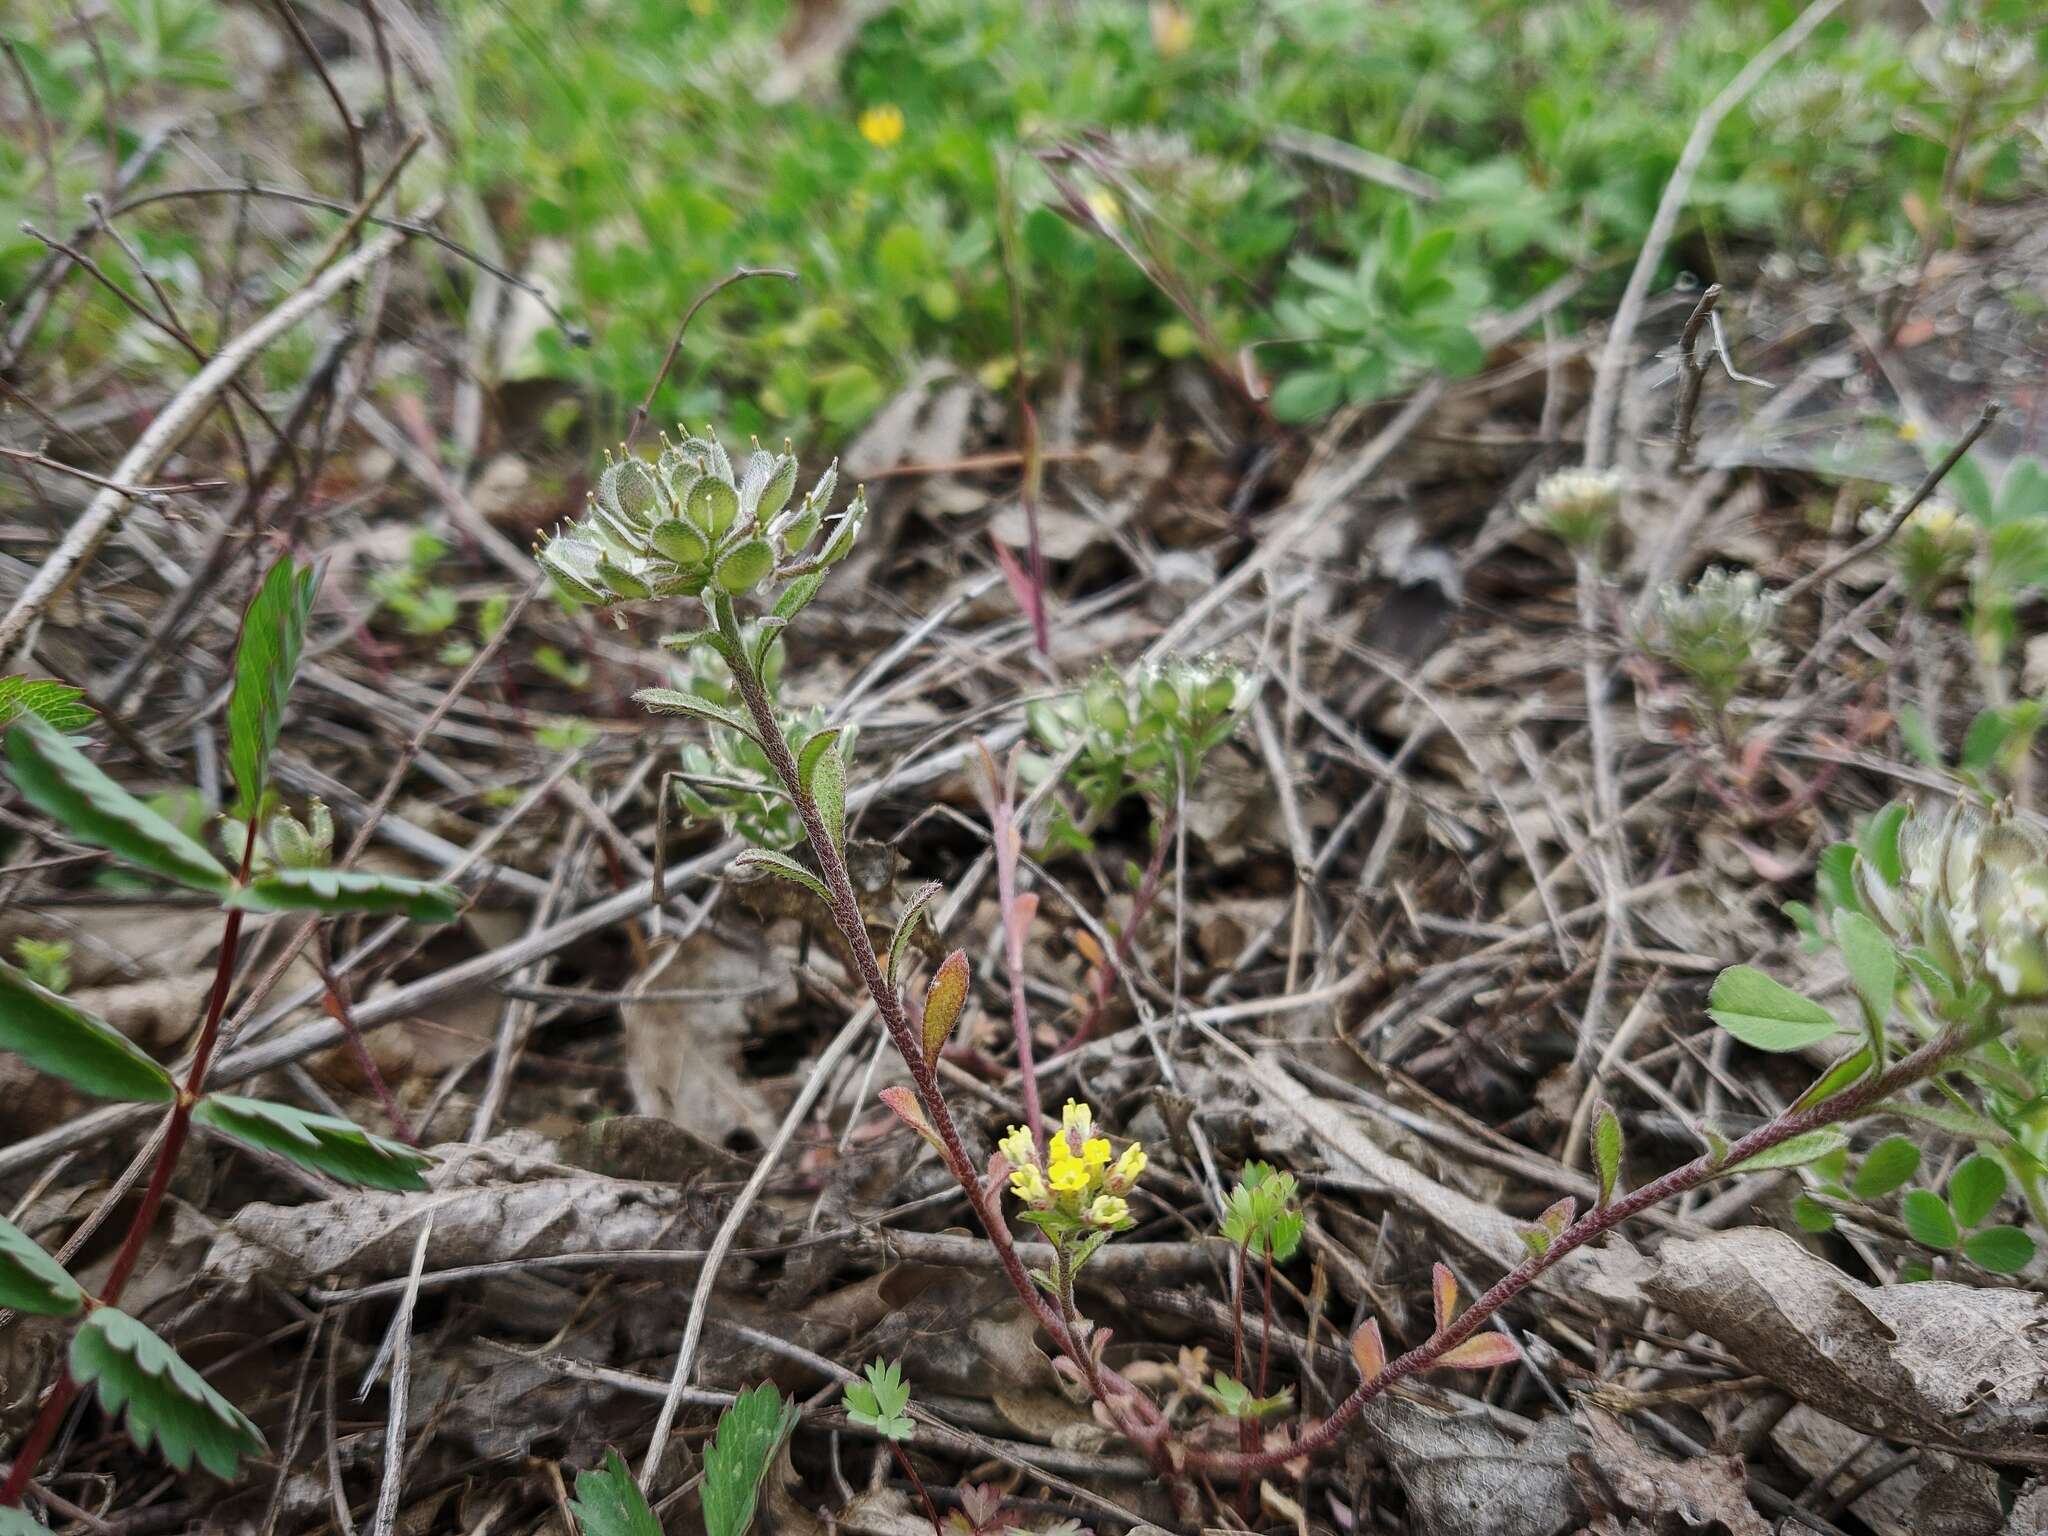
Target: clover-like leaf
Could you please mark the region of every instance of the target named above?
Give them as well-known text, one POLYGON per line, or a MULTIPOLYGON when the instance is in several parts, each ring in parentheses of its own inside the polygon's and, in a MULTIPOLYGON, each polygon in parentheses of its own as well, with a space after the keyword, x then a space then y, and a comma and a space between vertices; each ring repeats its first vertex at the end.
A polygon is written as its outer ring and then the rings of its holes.
POLYGON ((310 911, 331 914, 359 913, 403 916, 420 923, 443 924, 453 921, 462 909, 461 892, 450 884, 401 877, 370 870, 345 870, 316 867, 282 867, 253 880, 230 895, 228 907, 258 912, 310 911))
POLYGON ((25 1232, 0 1218, 0 1308, 39 1315, 68 1316, 80 1311, 84 1303, 84 1293, 64 1268, 25 1232))
POLYGON ((831 903, 831 897, 823 882, 807 868, 786 854, 764 849, 746 849, 734 858, 730 867, 735 870, 764 870, 803 886, 829 907, 831 903))
POLYGON ((2025 1269, 2033 1260, 2037 1250, 2035 1241, 2025 1230, 2012 1226, 1994 1226, 1972 1234, 1963 1242, 1963 1252, 1971 1262, 1992 1273, 2011 1274, 2025 1269))
POLYGON ((608 1448, 603 1465, 577 1473, 574 1496, 568 1504, 582 1536, 663 1536, 661 1525, 617 1451, 608 1448))
POLYGON ((923 919, 927 908, 943 888, 940 882, 934 881, 922 886, 911 896, 893 931, 887 954, 886 975, 892 987, 896 984, 903 957, 916 930, 923 919))
POLYGON ((1858 1199, 1869 1200, 1887 1195, 1904 1185, 1919 1169, 1922 1155, 1919 1147, 1910 1139, 1902 1135, 1893 1135, 1882 1140, 1865 1155, 1851 1184, 1851 1191, 1858 1199))
POLYGON ((260 805, 287 698, 292 688, 321 574, 318 565, 299 567, 287 555, 274 563, 244 614, 235 657, 235 680, 228 707, 229 762, 237 793, 229 814, 244 821, 254 817, 260 805))
POLYGON ((20 714, 33 713, 60 732, 70 734, 85 730, 96 717, 92 708, 84 703, 84 690, 48 679, 8 676, 0 678, 0 728, 7 726, 20 714))
POLYGON ((1949 1203, 1957 1222, 1964 1228, 1976 1227, 1988 1217, 2006 1191, 2007 1178, 2004 1166, 1997 1159, 1978 1153, 1966 1159, 1955 1170, 1948 1182, 1949 1203))
POLYGON ((765 1383, 739 1394, 719 1419, 713 1442, 705 1449, 700 1499, 707 1536, 743 1536, 754 1517, 760 1483, 782 1440, 797 1417, 796 1406, 785 1402, 773 1384, 765 1383))
POLYGON ((233 885, 231 875, 203 846, 116 783, 81 752, 72 740, 33 713, 21 715, 7 731, 5 742, 9 776, 29 802, 62 825, 71 836, 111 852, 128 863, 173 882, 223 897, 233 885))
POLYGON ((257 1426, 216 1391, 156 1333, 137 1320, 113 1307, 95 1309, 75 1331, 69 1353, 70 1374, 80 1386, 93 1389, 109 1417, 124 1416, 131 1440, 145 1451, 155 1444, 168 1464, 182 1472, 197 1462, 220 1479, 232 1478, 241 1459, 265 1453, 265 1442, 257 1426))
POLYGON ((911 1440, 916 1424, 906 1413, 911 1393, 897 1363, 878 1359, 864 1367, 865 1380, 849 1382, 844 1390, 844 1406, 848 1421, 876 1430, 884 1439, 901 1442, 911 1440))
POLYGON ((177 1094, 171 1074, 119 1031, 61 996, 38 985, 24 971, 0 961, 0 1049, 18 1054, 39 1070, 61 1078, 81 1090, 100 1097, 139 1102, 170 1102, 177 1094))
POLYGON ((241 1142, 282 1156, 299 1165, 357 1185, 402 1192, 425 1189, 420 1172, 432 1159, 420 1151, 375 1135, 349 1121, 276 1102, 215 1093, 200 1100, 193 1110, 193 1119, 241 1142))
POLYGON ((1740 965, 1722 971, 1710 993, 1709 1012, 1714 1021, 1742 1042, 1762 1051, 1779 1052, 1798 1050, 1821 1041, 1838 1032, 1839 1025, 1827 1009, 1788 988, 1754 966, 1740 965))
POLYGON ((1937 1194, 1927 1189, 1916 1189, 1908 1192, 1901 1202, 1901 1214, 1909 1233, 1915 1241, 1932 1248, 1949 1251, 1957 1245, 1959 1234, 1956 1221, 1947 1203, 1937 1194))

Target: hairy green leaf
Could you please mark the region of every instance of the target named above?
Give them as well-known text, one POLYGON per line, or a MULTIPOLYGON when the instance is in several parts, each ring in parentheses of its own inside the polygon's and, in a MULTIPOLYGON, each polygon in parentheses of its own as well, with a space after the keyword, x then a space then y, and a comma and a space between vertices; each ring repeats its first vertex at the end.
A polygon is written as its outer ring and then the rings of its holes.
POLYGON ((1842 913, 1838 918, 1835 929, 1870 1033, 1873 1053, 1880 1061, 1884 1054, 1885 1028, 1894 1005, 1900 961, 1891 940, 1875 922, 1861 913, 1842 913))
POLYGON ((804 886, 829 907, 831 902, 829 893, 821 880, 809 870, 788 855, 764 849, 748 849, 739 854, 732 862, 731 868, 738 870, 762 869, 804 886))
POLYGON ((230 814, 245 821, 257 815, 288 696, 293 684, 321 574, 317 564, 299 568, 287 555, 273 564, 244 615, 235 658, 235 681, 228 708, 229 761, 237 792, 230 814))
POLYGON ((1825 1008, 1786 987, 1755 967, 1740 965, 1722 971, 1709 996, 1709 1012, 1714 1021, 1745 1044, 1767 1052, 1791 1052, 1819 1042, 1838 1032, 1837 1022, 1825 1008))
POLYGON ((36 984, 24 971, 0 961, 0 1048, 20 1055, 33 1066, 95 1096, 140 1102, 170 1102, 177 1094, 170 1074, 119 1031, 62 997, 36 984))
POLYGON ((760 1484, 782 1440, 797 1416, 794 1404, 786 1404, 773 1384, 765 1383, 740 1393, 719 1420, 712 1443, 705 1450, 700 1498, 707 1536, 744 1536, 754 1516, 760 1484))
POLYGON ((2033 1261, 2036 1251, 2036 1242, 2028 1233, 2015 1226, 1995 1226, 1976 1232, 1963 1242, 1963 1252, 1973 1263, 1990 1272, 2000 1274, 2012 1274, 2024 1269, 2033 1261))
POLYGON ((714 571, 715 579, 727 592, 737 595, 748 592, 770 573, 774 566, 774 550, 766 539, 755 538, 741 542, 718 560, 714 571))
POLYGON ((1909 808, 1904 801, 1892 801, 1872 815, 1862 830, 1859 840, 1860 850, 1886 884, 1897 885, 1902 877, 1903 869, 1899 847, 1900 831, 1909 813, 1909 808))
POLYGON ((603 1466, 578 1472, 570 1508, 583 1536, 663 1536, 661 1526, 617 1451, 608 1449, 603 1466))
POLYGON ((246 1144, 275 1153, 305 1167, 357 1185, 396 1191, 417 1191, 426 1187, 419 1173, 432 1159, 417 1150, 372 1134, 347 1120, 301 1110, 281 1103, 215 1093, 202 1098, 193 1110, 193 1119, 246 1144))
POLYGON ((1828 911, 1861 911, 1861 898, 1855 887, 1853 872, 1857 851, 1854 843, 1836 842, 1825 849, 1817 861, 1816 880, 1816 893, 1828 911))
POLYGON ((1916 1189, 1907 1193, 1901 1204, 1901 1214, 1909 1233, 1914 1240, 1926 1246, 1944 1250, 1954 1249, 1958 1240, 1958 1227, 1948 1205, 1940 1196, 1929 1190, 1916 1189))
POLYGON ((1747 1173, 1800 1166, 1813 1162, 1846 1145, 1846 1136, 1839 1129, 1828 1127, 1791 1138, 1726 1169, 1727 1173, 1747 1173))
POLYGON ((126 1414, 127 1432, 144 1451, 157 1444, 165 1461, 184 1472, 196 1461, 219 1478, 232 1478, 241 1459, 265 1453, 265 1441, 254 1424, 207 1383, 172 1347, 142 1323, 113 1307, 93 1310, 74 1334, 69 1357, 71 1375, 81 1386, 93 1388, 104 1411, 112 1418, 126 1414))
POLYGON ((1996 1159, 1980 1153, 1965 1159, 1951 1175, 1948 1185, 1949 1204, 1957 1221, 1964 1228, 1976 1227, 1985 1220, 2005 1194, 2007 1183, 2005 1167, 1996 1159))
POLYGON ((1612 1106, 1603 1099, 1594 1110, 1593 1147, 1599 1182, 1599 1206, 1603 1208, 1611 1201, 1617 1185, 1623 1155, 1623 1133, 1619 1118, 1612 1106))
POLYGON ((23 1231, 0 1218, 0 1308, 39 1315, 70 1316, 83 1307, 83 1291, 57 1261, 23 1231))
POLYGON ((34 714, 24 714, 7 731, 5 743, 9 776, 29 802, 58 822, 73 837, 109 851, 127 862, 172 882, 224 897, 234 884, 229 873, 205 848, 109 778, 66 737, 34 714))
POLYGON ((451 885, 390 875, 375 871, 287 867, 255 879, 229 896, 227 906, 253 912, 311 911, 332 914, 357 913, 402 915, 418 923, 443 924, 454 920, 462 905, 461 892, 451 885))
POLYGON ((933 881, 922 886, 913 894, 897 922, 888 948, 886 973, 892 987, 897 983, 902 959, 917 928, 924 918, 926 910, 942 889, 941 882, 933 881))
POLYGON ((1832 1097, 1869 1073, 1873 1057, 1870 1045, 1866 1044, 1832 1064, 1795 1102, 1794 1108, 1806 1108, 1832 1097))
POLYGON ((693 694, 672 689, 651 687, 636 691, 633 698, 653 714, 691 716, 734 730, 758 743, 759 737, 748 722, 736 713, 693 694))
POLYGON ((773 615, 786 620, 793 618, 807 606, 821 588, 825 579, 825 572, 819 570, 795 577, 783 588, 773 608, 773 615))
POLYGON ((0 678, 0 729, 9 724, 20 714, 32 712, 61 733, 72 734, 86 729, 96 717, 94 711, 84 703, 84 690, 47 679, 8 676, 0 678))
POLYGON ((836 741, 819 756, 811 776, 810 791, 834 847, 843 851, 845 843, 845 799, 847 784, 846 766, 836 741))
POLYGON ((1879 1198, 1900 1188, 1917 1173, 1921 1162, 1921 1151, 1915 1143, 1903 1135, 1893 1135, 1881 1141, 1865 1156, 1851 1185, 1851 1191, 1857 1198, 1867 1200, 1879 1198))

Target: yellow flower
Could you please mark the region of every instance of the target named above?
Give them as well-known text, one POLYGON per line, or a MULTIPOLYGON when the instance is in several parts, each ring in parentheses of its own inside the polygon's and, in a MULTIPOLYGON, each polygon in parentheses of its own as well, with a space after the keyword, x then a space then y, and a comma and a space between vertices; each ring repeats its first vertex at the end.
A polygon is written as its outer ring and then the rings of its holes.
POLYGON ((1121 207, 1116 197, 1107 189, 1097 188, 1087 195, 1086 204, 1098 220, 1105 226, 1115 226, 1121 222, 1121 207))
POLYGON ((1037 1164, 1036 1149, 1030 1132, 1023 1127, 1011 1126, 1007 1135, 999 1141, 999 1151, 1017 1169, 1037 1164))
POLYGON ((1187 50, 1194 38, 1195 27, 1192 18, 1178 6, 1161 0, 1156 0, 1150 9, 1151 32, 1155 47, 1162 56, 1168 58, 1176 57, 1187 50))
POLYGON ((1092 1108, 1085 1103, 1069 1099, 1062 1109, 1062 1130, 1073 1133, 1084 1139, 1091 1133, 1093 1123, 1092 1108))
POLYGON ((1027 1205, 1039 1205, 1048 1198, 1047 1186, 1043 1176, 1035 1166, 1025 1166, 1014 1169, 1010 1175, 1010 1187, 1013 1194, 1027 1205))
POLYGON ((1148 1165, 1148 1159, 1140 1143, 1133 1142, 1119 1157, 1109 1179, 1110 1186, 1117 1191, 1127 1190, 1136 1184, 1148 1165))
POLYGON ((901 109, 893 104, 883 104, 864 110, 858 120, 858 129, 862 137, 873 147, 886 150, 893 147, 902 139, 905 129, 905 120, 901 109))
POLYGON ((1130 1215, 1129 1206, 1124 1199, 1111 1195, 1100 1195, 1088 1207, 1087 1218, 1090 1223, 1098 1227, 1116 1227, 1128 1220, 1130 1215))
POLYGON ((1084 1142, 1080 1155, 1081 1161, 1091 1169, 1100 1169, 1108 1166, 1112 1158, 1112 1148, 1107 1138, 1095 1137, 1084 1142))
POLYGON ((1921 435, 1921 429, 1918 423, 1910 420, 1901 422, 1898 428, 1897 433, 1899 440, 1909 443, 1917 441, 1921 435))
POLYGON ((1057 1194, 1080 1194, 1085 1192, 1093 1181, 1090 1171, 1080 1160, 1070 1158, 1062 1159, 1055 1157, 1049 1176, 1050 1188, 1057 1194))

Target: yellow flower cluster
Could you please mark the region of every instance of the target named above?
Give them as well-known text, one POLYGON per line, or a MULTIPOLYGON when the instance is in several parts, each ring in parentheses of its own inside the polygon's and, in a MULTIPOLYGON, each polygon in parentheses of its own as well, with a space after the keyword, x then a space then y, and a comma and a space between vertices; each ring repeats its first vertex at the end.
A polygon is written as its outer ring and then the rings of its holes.
POLYGON ((1129 1205, 1123 1196, 1136 1186, 1149 1161, 1141 1145, 1134 1142, 1118 1157, 1106 1137, 1095 1135, 1091 1107, 1069 1099, 1063 1109, 1061 1130, 1050 1138, 1042 1163, 1030 1130, 1013 1125, 998 1147, 1010 1166, 1010 1191, 1027 1206, 1042 1209, 1061 1205, 1091 1226, 1107 1228, 1123 1226, 1130 1221, 1129 1205))

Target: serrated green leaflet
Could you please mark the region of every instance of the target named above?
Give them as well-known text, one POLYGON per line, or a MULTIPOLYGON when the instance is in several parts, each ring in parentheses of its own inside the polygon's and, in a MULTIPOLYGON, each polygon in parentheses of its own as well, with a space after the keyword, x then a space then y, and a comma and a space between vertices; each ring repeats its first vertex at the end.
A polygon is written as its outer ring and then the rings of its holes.
POLYGON ((1748 1173, 1801 1166, 1815 1161, 1844 1146, 1847 1138, 1840 1130, 1829 1127, 1790 1138, 1724 1170, 1729 1173, 1748 1173))
POLYGON ((733 859, 731 867, 736 870, 764 870, 802 885, 829 906, 830 896, 822 881, 809 870, 787 855, 765 849, 747 849, 733 859))
POLYGON ((30 803, 60 824, 71 836, 111 852, 128 863, 172 882, 224 897, 233 884, 230 874, 205 848, 116 783, 81 753, 71 740, 32 713, 20 717, 7 732, 5 743, 9 776, 30 803))
POLYGON ((231 814, 245 821, 256 814, 303 646, 304 635, 321 576, 317 566, 298 567, 287 555, 272 566, 245 612, 235 658, 235 683, 228 707, 229 763, 237 790, 231 814))
POLYGON ((1786 987, 1755 967, 1740 965, 1724 970, 1716 980, 1709 999, 1709 1012, 1714 1021, 1744 1043, 1763 1051, 1788 1052, 1817 1043, 1838 1032, 1836 1021, 1825 1008, 1786 987))
POLYGON ((14 966, 0 961, 0 1048, 18 1054, 39 1070, 61 1078, 81 1090, 100 1097, 139 1102, 170 1102, 177 1094, 171 1074, 118 1031, 57 994, 47 991, 14 966))
POLYGON ((1996 1274, 2012 1274, 2024 1269, 2032 1262, 2036 1252, 2036 1243, 2028 1233, 2014 1226, 1999 1226, 1985 1229, 1970 1236, 1963 1244, 1963 1253, 1979 1267, 1996 1274))
POLYGON ((168 1464, 183 1472, 196 1461, 219 1478, 232 1478, 242 1458, 264 1454, 266 1443, 254 1424, 216 1391, 162 1339, 142 1323, 115 1308, 96 1309, 74 1333, 69 1358, 71 1375, 82 1386, 93 1388, 104 1411, 114 1418, 125 1414, 128 1434, 145 1451, 155 1444, 168 1464))
POLYGON ((1958 1228, 1947 1203, 1930 1190, 1918 1189, 1909 1192, 1901 1202, 1901 1214, 1909 1233, 1915 1241, 1932 1248, 1949 1251, 1957 1245, 1958 1228))
POLYGON ((662 1536, 662 1528, 616 1450, 608 1450, 602 1467, 577 1473, 574 1496, 569 1505, 583 1536, 662 1536))
POLYGON ((0 1308, 46 1316, 69 1316, 82 1309, 83 1291, 61 1265, 26 1234, 6 1220, 0 1218, 0 1308))
POLYGON ((1948 1188, 1949 1203, 1957 1222, 1964 1228, 1976 1227, 1988 1217, 2006 1192, 2007 1176, 2003 1165, 1993 1158, 1981 1153, 1965 1159, 1950 1177, 1948 1188))
POLYGON ((1594 1111, 1593 1147, 1599 1182, 1599 1204, 1603 1207, 1610 1202, 1617 1186, 1623 1151, 1623 1134, 1619 1117, 1611 1106, 1603 1100, 1594 1111))
POLYGON ((740 1393, 719 1420, 714 1439, 705 1452, 700 1498, 707 1536, 743 1536, 754 1518, 760 1483, 783 1438, 796 1417, 795 1405, 784 1403, 774 1385, 765 1383, 740 1393))
POLYGON ((360 913, 401 915, 418 922, 438 925, 453 921, 460 911, 462 896, 457 889, 444 883, 421 881, 365 870, 342 870, 319 868, 283 868, 255 879, 229 896, 227 906, 254 912, 311 911, 332 914, 360 913))
POLYGON ((914 1435, 915 1423, 906 1413, 911 1393, 898 1364, 878 1359, 864 1367, 865 1380, 854 1380, 844 1388, 844 1405, 849 1422, 873 1429, 884 1438, 894 1441, 909 1441, 914 1435))
POLYGON ((213 1093, 198 1101, 192 1118, 246 1144, 278 1154, 302 1166, 354 1184, 395 1191, 415 1191, 426 1187, 419 1171, 431 1162, 425 1153, 372 1134, 344 1119, 304 1111, 281 1103, 213 1093))
POLYGON ((85 730, 97 716, 84 702, 84 690, 51 680, 9 676, 0 678, 0 729, 9 724, 20 714, 33 713, 60 732, 74 733, 85 730))
POLYGON ((732 729, 758 742, 758 737, 746 721, 735 713, 693 694, 671 689, 650 687, 636 691, 633 698, 652 713, 695 717, 732 729))
POLYGON ((942 889, 940 882, 934 881, 921 886, 913 895, 900 917, 892 934, 887 957, 887 977, 892 986, 897 982, 902 959, 917 928, 923 919, 927 907, 942 889))
POLYGON ((1906 1137, 1895 1135, 1880 1141, 1864 1158, 1851 1185, 1851 1191, 1859 1199, 1874 1199, 1890 1193, 1904 1185, 1919 1169, 1922 1155, 1918 1146, 1906 1137))

